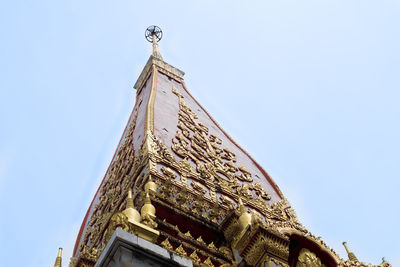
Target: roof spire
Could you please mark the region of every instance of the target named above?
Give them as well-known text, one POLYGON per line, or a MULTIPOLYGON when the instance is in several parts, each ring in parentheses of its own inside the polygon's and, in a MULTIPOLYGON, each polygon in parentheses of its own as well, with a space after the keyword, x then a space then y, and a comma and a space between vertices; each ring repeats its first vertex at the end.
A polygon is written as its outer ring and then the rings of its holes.
POLYGON ((239 220, 240 229, 243 230, 249 225, 251 225, 252 217, 250 213, 248 213, 243 203, 241 198, 239 196, 239 200, 238 203, 240 215, 239 220))
POLYGON ((343 242, 343 244, 347 252, 349 260, 351 261, 355 261, 358 262, 358 260, 354 253, 350 251, 350 249, 348 247, 346 242, 343 242))
POLYGON ((61 257, 62 253, 62 248, 59 248, 58 254, 55 262, 54 267, 59 267, 63 266, 61 265, 62 259, 62 255, 61 257))
POLYGON ((127 208, 134 208, 132 193, 132 191, 133 190, 129 189, 128 193, 127 206, 126 204, 127 208))
POLYGON ((135 209, 133 201, 132 193, 132 189, 130 189, 129 188, 127 201, 126 208, 122 213, 123 213, 128 217, 128 221, 131 222, 140 222, 141 218, 139 212, 135 209))
POLYGON ((161 60, 163 60, 163 59, 158 49, 158 40, 159 42, 162 38, 162 34, 163 36, 162 30, 157 26, 154 25, 150 26, 146 29, 145 34, 146 39, 153 44, 153 51, 152 55, 157 58, 161 60))
POLYGON ((149 175, 149 177, 148 181, 145 185, 145 192, 148 193, 151 189, 151 191, 156 192, 157 190, 157 186, 153 181, 151 177, 151 175, 149 175))

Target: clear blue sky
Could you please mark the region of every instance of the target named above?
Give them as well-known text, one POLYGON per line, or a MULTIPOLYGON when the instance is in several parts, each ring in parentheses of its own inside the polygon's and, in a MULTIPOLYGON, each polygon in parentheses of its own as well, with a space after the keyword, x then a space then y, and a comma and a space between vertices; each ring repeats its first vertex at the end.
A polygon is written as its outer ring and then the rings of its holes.
POLYGON ((214 117, 272 176, 295 209, 301 222, 340 254, 347 257, 341 243, 344 239, 361 261, 379 264, 383 255, 395 266, 400 266, 399 202, 400 176, 400 0, 373 0, 187 1, 37 1, 3 1, 0 11, 0 126, 0 257, 3 266, 52 266, 59 246, 64 247, 64 266, 68 265, 79 226, 112 156, 134 103, 135 92, 132 88, 150 53, 150 45, 144 38, 144 30, 151 24, 159 25, 165 32, 159 48, 166 61, 186 72, 185 80, 190 91, 214 117))

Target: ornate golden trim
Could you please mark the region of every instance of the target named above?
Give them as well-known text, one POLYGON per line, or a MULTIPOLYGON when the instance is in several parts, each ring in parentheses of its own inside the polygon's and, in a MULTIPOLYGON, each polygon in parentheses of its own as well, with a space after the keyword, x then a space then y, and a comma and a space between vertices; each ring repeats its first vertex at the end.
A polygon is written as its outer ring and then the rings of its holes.
POLYGON ((127 131, 116 155, 108 170, 107 175, 99 189, 98 203, 94 206, 90 218, 88 218, 86 231, 84 233, 79 248, 80 254, 84 254, 83 251, 85 247, 87 252, 96 249, 99 253, 104 249, 106 242, 106 236, 105 232, 111 218, 116 211, 122 210, 125 205, 125 198, 128 194, 128 190, 132 187, 143 168, 147 163, 145 156, 147 149, 145 145, 146 137, 136 154, 136 159, 133 144, 133 132, 135 128, 139 109, 140 105, 137 105, 135 112, 127 131))
POLYGON ((145 117, 146 117, 145 122, 145 133, 150 132, 154 133, 154 104, 156 92, 157 80, 157 72, 156 68, 153 67, 152 72, 152 83, 150 89, 150 93, 148 101, 146 108, 146 112, 145 117))
POLYGON ((166 238, 162 243, 161 241, 161 245, 166 249, 170 251, 173 251, 173 247, 170 243, 168 238, 166 238))
POLYGON ((165 236, 169 240, 175 243, 184 244, 184 246, 192 250, 196 250, 198 254, 207 256, 212 255, 215 257, 215 261, 230 262, 233 258, 232 252, 228 248, 228 252, 226 247, 222 246, 220 248, 216 248, 212 242, 208 246, 204 241, 200 242, 194 238, 190 235, 184 234, 180 231, 178 227, 174 226, 164 220, 162 221, 158 221, 158 223, 169 230, 169 232, 174 232, 176 236, 174 236, 167 232, 161 232, 161 236, 165 236))

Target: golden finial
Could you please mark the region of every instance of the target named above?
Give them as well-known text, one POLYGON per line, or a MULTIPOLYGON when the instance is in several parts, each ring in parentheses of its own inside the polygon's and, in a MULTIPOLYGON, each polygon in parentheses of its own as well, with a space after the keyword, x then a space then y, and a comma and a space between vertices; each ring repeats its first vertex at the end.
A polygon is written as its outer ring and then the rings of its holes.
POLYGON ((160 59, 163 60, 163 59, 158 49, 158 40, 159 42, 162 38, 162 34, 163 36, 162 30, 157 26, 154 25, 150 26, 146 29, 145 34, 146 39, 153 44, 153 51, 152 55, 155 57, 160 59))
POLYGON ((241 198, 239 196, 239 199, 238 204, 240 213, 242 214, 246 212, 246 210, 241 198))
POLYGON ((145 192, 147 192, 148 193, 151 189, 151 191, 156 192, 157 190, 157 186, 155 182, 154 183, 151 177, 151 176, 150 174, 148 181, 145 185, 145 192))
POLYGON ((149 215, 153 217, 155 217, 155 208, 151 203, 150 197, 149 193, 146 193, 145 203, 141 209, 141 216, 144 217, 145 215, 149 215))
POLYGON ((350 249, 348 247, 346 242, 343 242, 343 244, 347 252, 349 260, 352 261, 357 261, 358 263, 358 260, 354 253, 350 251, 350 249))
POLYGON ((238 220, 239 220, 240 230, 242 230, 246 228, 247 226, 251 224, 252 218, 251 214, 248 213, 241 199, 240 197, 238 202, 240 214, 241 214, 238 220))
POLYGON ((122 213, 126 215, 128 217, 128 221, 131 222, 140 222, 141 218, 141 216, 134 206, 132 194, 132 190, 130 189, 129 188, 127 201, 126 208, 122 213))
POLYGON ((61 267, 62 265, 62 248, 59 248, 58 254, 55 262, 54 267, 61 267))

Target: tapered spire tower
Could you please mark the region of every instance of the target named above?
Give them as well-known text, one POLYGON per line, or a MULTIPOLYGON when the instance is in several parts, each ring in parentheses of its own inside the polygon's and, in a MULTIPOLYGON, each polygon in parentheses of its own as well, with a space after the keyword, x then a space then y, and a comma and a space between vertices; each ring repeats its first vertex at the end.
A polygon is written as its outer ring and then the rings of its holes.
POLYGON ((349 260, 352 261, 358 262, 358 260, 354 253, 350 251, 350 250, 347 245, 347 242, 344 242, 342 243, 345 248, 346 251, 348 255, 349 260))
MULTIPOLYGON (((120 229, 133 235, 151 242, 153 246, 161 247, 174 255, 188 259, 194 266, 222 267, 233 266, 319 266, 351 266, 349 262, 343 260, 321 240, 313 236, 298 220, 293 209, 269 174, 241 147, 223 130, 211 116, 194 98, 186 87, 182 71, 165 62, 159 51, 158 44, 162 37, 161 28, 151 25, 145 32, 146 39, 152 43, 153 51, 135 84, 136 102, 113 159, 96 193, 84 219, 75 245, 71 267, 94 266, 99 259, 103 260, 118 246, 120 229)), ((139 240, 132 243, 132 250, 138 251, 139 240)), ((264 140, 258 140, 261 146, 264 140)))
POLYGON ((59 248, 59 249, 55 262, 54 267, 61 267, 62 265, 62 248, 59 248))

